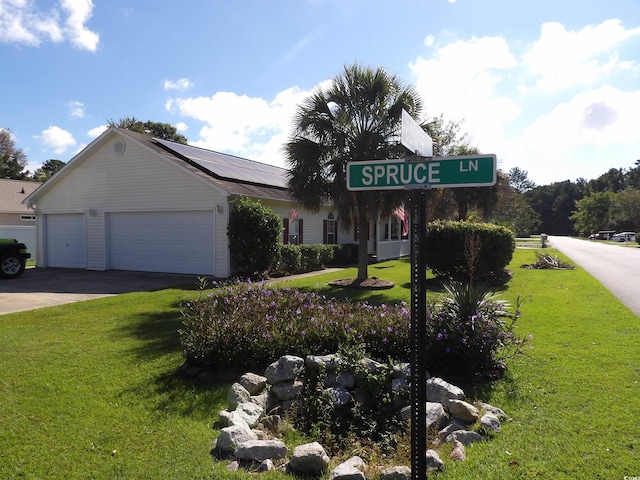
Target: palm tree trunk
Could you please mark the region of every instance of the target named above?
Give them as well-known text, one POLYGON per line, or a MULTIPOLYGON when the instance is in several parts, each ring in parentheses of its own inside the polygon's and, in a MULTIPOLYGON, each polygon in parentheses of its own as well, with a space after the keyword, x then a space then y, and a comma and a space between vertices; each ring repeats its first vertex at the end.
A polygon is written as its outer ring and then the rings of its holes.
POLYGON ((358 280, 364 280, 368 278, 368 224, 365 210, 361 208, 358 212, 358 224, 359 234, 358 239, 359 243, 358 258, 358 280))

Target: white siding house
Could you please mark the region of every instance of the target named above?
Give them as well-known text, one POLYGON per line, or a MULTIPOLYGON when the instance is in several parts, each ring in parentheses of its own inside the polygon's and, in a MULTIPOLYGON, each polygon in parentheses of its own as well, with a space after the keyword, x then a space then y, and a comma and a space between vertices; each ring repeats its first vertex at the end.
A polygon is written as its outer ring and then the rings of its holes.
MULTIPOLYGON (((231 274, 227 229, 229 211, 240 195, 256 199, 276 212, 283 219, 283 242, 296 241, 303 243, 354 243, 353 233, 338 228, 329 205, 316 214, 300 209, 292 217, 293 202, 286 187, 286 169, 194 147, 156 139, 112 126, 72 159, 55 175, 24 201, 35 209, 37 226, 37 266, 79 268, 98 270, 110 269, 210 275, 224 279, 231 274)), ((369 234, 372 239, 381 227, 375 225, 369 234)), ((379 242, 370 242, 372 252, 380 248, 379 242)), ((387 251, 395 251, 389 237, 387 251)), ((408 241, 399 239, 400 243, 408 246, 408 241)))

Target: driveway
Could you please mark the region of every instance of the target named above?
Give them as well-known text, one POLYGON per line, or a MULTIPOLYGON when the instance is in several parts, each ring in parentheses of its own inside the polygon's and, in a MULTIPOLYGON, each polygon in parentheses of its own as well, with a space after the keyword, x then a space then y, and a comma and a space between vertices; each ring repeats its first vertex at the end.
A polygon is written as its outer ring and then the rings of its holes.
POLYGON ((615 245, 594 241, 582 240, 568 237, 554 236, 549 238, 551 246, 559 250, 595 278, 635 313, 640 316, 640 246, 635 242, 624 245, 615 245))
POLYGON ((192 275, 120 271, 111 270, 107 271, 92 271, 76 269, 44 268, 28 268, 21 277, 12 280, 0 279, 0 315, 10 313, 98 298, 139 291, 151 291, 163 289, 175 286, 194 285, 198 276, 192 275))

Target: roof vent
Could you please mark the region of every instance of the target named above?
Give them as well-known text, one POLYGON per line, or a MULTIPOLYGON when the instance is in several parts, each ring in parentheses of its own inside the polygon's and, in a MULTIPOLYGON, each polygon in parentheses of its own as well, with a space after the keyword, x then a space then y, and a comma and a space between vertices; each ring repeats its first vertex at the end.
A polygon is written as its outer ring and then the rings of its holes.
POLYGON ((126 145, 124 141, 122 140, 116 140, 114 144, 114 152, 119 155, 125 154, 124 153, 126 149, 126 145))

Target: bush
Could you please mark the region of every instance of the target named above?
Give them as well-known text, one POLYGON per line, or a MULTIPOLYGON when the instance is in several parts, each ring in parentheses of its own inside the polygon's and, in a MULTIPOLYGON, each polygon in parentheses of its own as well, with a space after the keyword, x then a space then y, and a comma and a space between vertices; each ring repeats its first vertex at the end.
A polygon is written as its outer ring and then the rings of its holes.
POLYGON ((298 245, 301 253, 301 268, 303 272, 307 272, 321 269, 323 265, 321 261, 321 245, 303 244, 298 245))
POLYGON ((471 374, 490 374, 503 371, 505 367, 501 360, 520 352, 525 340, 517 337, 514 333, 515 324, 520 315, 519 304, 514 312, 508 308, 508 304, 483 286, 468 284, 454 283, 445 286, 446 294, 437 306, 430 318, 427 335, 430 340, 427 349, 428 364, 436 367, 437 372, 463 376, 471 374))
POLYGON ((286 272, 293 273, 298 273, 302 271, 302 253, 298 245, 292 244, 286 244, 281 246, 281 258, 280 269, 286 272))
MULTIPOLYGON (((314 294, 287 288, 270 288, 263 284, 237 283, 218 288, 206 295, 202 288, 199 298, 182 305, 183 328, 178 332, 188 361, 214 371, 231 371, 263 368, 281 356, 288 354, 302 356, 335 353, 340 349, 360 345, 372 359, 410 361, 409 329, 411 316, 406 304, 373 306, 366 303, 339 302, 314 294)), ((511 312, 504 303, 480 287, 457 285, 447 288, 447 295, 441 303, 431 307, 427 329, 429 333, 427 348, 428 367, 431 372, 447 372, 468 376, 500 366, 501 358, 519 351, 524 342, 512 333, 520 311, 511 312)))
POLYGON ((437 221, 428 225, 426 254, 428 267, 433 271, 435 275, 473 283, 479 280, 492 280, 503 276, 504 270, 511 260, 515 246, 515 240, 512 232, 508 228, 497 225, 465 222, 437 221))
POLYGON ((219 288, 206 295, 202 288, 199 298, 184 304, 182 309, 183 327, 178 332, 188 361, 215 371, 261 369, 281 356, 289 354, 300 355, 336 353, 341 345, 363 344, 372 357, 384 360, 391 358, 408 359, 408 328, 410 314, 405 304, 394 306, 373 306, 363 303, 337 302, 318 295, 285 288, 271 288, 259 283, 238 283, 219 288))
POLYGON ((349 265, 357 263, 358 253, 358 244, 335 244, 330 246, 333 248, 333 265, 349 265))
POLYGON ((251 276, 255 274, 261 275, 279 263, 280 255, 280 237, 282 229, 279 217, 271 210, 263 206, 258 202, 249 199, 245 197, 241 197, 234 206, 230 213, 228 229, 229 245, 232 264, 234 268, 241 273, 251 276))

